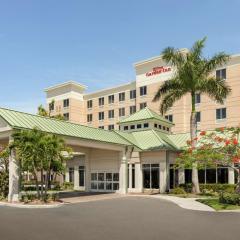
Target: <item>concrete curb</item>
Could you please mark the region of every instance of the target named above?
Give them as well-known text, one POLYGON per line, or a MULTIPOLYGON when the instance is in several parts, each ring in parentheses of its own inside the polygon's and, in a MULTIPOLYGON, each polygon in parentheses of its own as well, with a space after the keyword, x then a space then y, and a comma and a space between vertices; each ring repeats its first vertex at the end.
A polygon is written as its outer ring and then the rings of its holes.
POLYGON ((36 203, 36 205, 30 204, 16 203, 0 202, 0 206, 10 207, 17 208, 34 209, 44 209, 57 208, 62 206, 66 204, 63 203, 53 204, 46 205, 42 204, 37 205, 36 203))

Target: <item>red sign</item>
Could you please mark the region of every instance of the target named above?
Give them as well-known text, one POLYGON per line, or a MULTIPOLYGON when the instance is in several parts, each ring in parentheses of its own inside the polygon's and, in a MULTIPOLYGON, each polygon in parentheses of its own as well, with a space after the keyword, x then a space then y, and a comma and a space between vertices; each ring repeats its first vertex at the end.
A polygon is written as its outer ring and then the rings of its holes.
POLYGON ((146 75, 146 77, 150 77, 151 76, 156 75, 167 72, 171 71, 171 67, 166 67, 160 66, 162 67, 154 67, 151 72, 147 72, 146 75))

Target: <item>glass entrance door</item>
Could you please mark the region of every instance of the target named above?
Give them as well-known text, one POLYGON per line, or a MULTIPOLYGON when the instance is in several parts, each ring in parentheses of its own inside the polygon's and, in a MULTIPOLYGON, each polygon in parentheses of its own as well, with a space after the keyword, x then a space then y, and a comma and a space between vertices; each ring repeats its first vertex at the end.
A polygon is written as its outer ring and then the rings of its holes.
POLYGON ((159 189, 159 164, 143 164, 143 187, 147 189, 159 189))

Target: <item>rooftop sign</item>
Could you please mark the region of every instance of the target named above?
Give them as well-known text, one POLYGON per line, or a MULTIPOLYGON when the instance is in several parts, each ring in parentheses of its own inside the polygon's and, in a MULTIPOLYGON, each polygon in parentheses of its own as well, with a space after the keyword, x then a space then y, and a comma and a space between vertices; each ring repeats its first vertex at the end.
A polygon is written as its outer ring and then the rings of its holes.
POLYGON ((155 75, 161 74, 166 72, 170 72, 171 71, 171 67, 166 67, 160 66, 162 67, 154 67, 151 72, 147 72, 146 75, 146 77, 149 77, 155 75))

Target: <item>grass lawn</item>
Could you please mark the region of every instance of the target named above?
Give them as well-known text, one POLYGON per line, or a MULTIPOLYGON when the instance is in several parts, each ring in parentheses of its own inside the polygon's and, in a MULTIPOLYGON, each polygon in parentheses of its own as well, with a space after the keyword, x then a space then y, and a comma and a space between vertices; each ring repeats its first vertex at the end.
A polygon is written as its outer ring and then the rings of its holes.
POLYGON ((240 206, 236 205, 227 204, 219 203, 218 198, 210 198, 206 199, 198 199, 196 200, 211 207, 218 211, 221 210, 235 210, 239 209, 240 211, 240 206))

